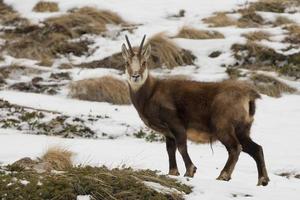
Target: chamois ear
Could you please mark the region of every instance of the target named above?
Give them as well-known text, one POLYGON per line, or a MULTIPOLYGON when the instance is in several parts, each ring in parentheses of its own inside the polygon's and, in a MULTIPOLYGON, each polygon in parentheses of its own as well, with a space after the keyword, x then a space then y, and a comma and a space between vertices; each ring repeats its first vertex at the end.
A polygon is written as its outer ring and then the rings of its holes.
POLYGON ((128 60, 129 56, 129 53, 127 49, 125 44, 123 42, 122 47, 122 55, 125 60, 128 60))
POLYGON ((146 45, 146 47, 144 49, 142 54, 146 60, 150 57, 151 53, 151 45, 150 44, 146 45))

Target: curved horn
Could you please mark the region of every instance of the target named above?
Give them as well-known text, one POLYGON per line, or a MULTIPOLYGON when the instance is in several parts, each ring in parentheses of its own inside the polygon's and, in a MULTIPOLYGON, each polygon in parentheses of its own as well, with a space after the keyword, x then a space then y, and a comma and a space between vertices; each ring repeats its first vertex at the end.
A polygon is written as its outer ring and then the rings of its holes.
POLYGON ((146 36, 145 34, 141 42, 139 50, 138 55, 141 56, 143 46, 146 36))
POLYGON ((126 41, 130 51, 131 55, 134 55, 134 53, 130 43, 127 35, 125 35, 126 41))

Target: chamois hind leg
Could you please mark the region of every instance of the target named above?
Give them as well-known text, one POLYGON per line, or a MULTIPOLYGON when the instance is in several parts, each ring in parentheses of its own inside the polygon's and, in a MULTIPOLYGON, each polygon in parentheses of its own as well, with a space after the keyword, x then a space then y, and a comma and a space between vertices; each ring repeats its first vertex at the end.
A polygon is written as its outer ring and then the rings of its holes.
POLYGON ((180 175, 178 171, 176 160, 176 150, 177 148, 175 139, 170 137, 166 137, 166 147, 169 159, 169 175, 173 175, 176 176, 180 175))
POLYGON ((225 165, 217 179, 217 180, 221 180, 228 181, 231 179, 231 175, 238 160, 240 152, 241 152, 242 148, 238 140, 235 135, 234 128, 231 126, 226 129, 219 130, 217 133, 218 140, 225 146, 228 152, 228 159, 225 165))
POLYGON ((257 166, 258 174, 258 186, 261 185, 266 186, 270 180, 268 176, 265 164, 263 150, 262 146, 261 146, 256 143, 246 134, 247 135, 242 135, 237 138, 239 139, 243 149, 243 151, 250 155, 255 161, 257 166))

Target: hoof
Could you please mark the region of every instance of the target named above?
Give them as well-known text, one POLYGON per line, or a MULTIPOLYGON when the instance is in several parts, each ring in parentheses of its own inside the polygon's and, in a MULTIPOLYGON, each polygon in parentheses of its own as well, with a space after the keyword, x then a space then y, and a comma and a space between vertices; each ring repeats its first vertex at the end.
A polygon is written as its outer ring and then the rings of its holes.
POLYGON ((271 180, 267 177, 260 177, 258 181, 257 186, 262 186, 260 185, 264 186, 267 186, 269 181, 271 180))
POLYGON ((194 175, 196 172, 197 168, 193 165, 189 167, 189 170, 188 168, 184 176, 187 177, 194 177, 194 175))
POLYGON ((180 172, 179 174, 178 169, 170 169, 169 171, 169 175, 178 176, 180 175, 180 172))
POLYGON ((226 172, 221 172, 221 173, 217 179, 217 180, 228 181, 231 179, 230 175, 226 172))

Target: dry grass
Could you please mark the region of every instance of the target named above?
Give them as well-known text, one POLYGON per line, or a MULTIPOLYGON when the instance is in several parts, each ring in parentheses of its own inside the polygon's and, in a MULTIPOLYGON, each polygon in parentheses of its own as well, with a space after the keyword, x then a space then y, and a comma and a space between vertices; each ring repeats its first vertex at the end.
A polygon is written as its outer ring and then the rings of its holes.
POLYGON ((155 68, 160 67, 163 65, 167 67, 168 68, 173 68, 177 66, 188 65, 192 65, 195 58, 196 57, 190 53, 192 52, 183 49, 179 47, 162 33, 159 33, 150 38, 147 43, 151 45, 151 57, 149 61, 150 68, 155 68))
POLYGON ((240 14, 241 12, 241 17, 239 18, 237 22, 237 26, 241 28, 251 28, 258 27, 264 24, 264 20, 260 15, 255 12, 256 10, 248 8, 246 9, 239 10, 240 14))
POLYGON ((105 76, 100 78, 86 79, 74 82, 70 85, 70 91, 69 95, 74 98, 78 98, 78 99, 91 101, 108 102, 114 104, 130 104, 130 100, 128 88, 127 83, 117 78, 115 78, 111 76, 105 76))
POLYGON ((286 56, 283 55, 278 53, 273 49, 256 43, 252 41, 249 41, 245 44, 233 44, 231 48, 234 53, 234 57, 238 60, 239 60, 241 65, 249 65, 247 64, 253 65, 251 64, 260 65, 277 65, 285 61, 286 61, 286 56))
POLYGON ((214 31, 200 30, 190 27, 184 26, 186 27, 182 27, 178 34, 175 37, 191 39, 217 39, 224 38, 224 35, 221 33, 217 31, 214 31))
POLYGON ((255 73, 250 76, 250 79, 258 91, 263 94, 273 97, 281 97, 282 93, 292 93, 296 92, 296 89, 291 87, 288 85, 271 76, 264 75, 262 74, 257 74, 255 73))
POLYGON ((21 18, 20 15, 9 6, 4 3, 3 0, 0 0, 0 24, 5 25, 17 26, 18 25, 27 24, 29 23, 27 19, 21 18))
POLYGON ((271 35, 269 32, 263 31, 253 31, 255 32, 251 32, 241 35, 251 41, 258 41, 265 40, 269 40, 269 39, 271 35))
POLYGON ((104 10, 98 10, 88 7, 84 7, 79 9, 69 11, 67 14, 47 19, 44 23, 44 26, 40 26, 30 25, 18 27, 17 29, 6 31, 2 37, 7 40, 7 44, 0 51, 5 51, 11 56, 19 58, 27 58, 41 61, 41 65, 52 65, 53 58, 57 58, 61 55, 73 54, 77 56, 88 54, 89 49, 88 46, 91 42, 86 40, 76 40, 76 43, 69 40, 80 38, 84 34, 99 34, 106 31, 106 24, 110 23, 117 24, 125 24, 125 22, 116 14, 112 12, 104 10))
POLYGON ((282 13, 286 12, 288 8, 290 8, 295 7, 300 5, 300 1, 298 0, 259 0, 259 1, 251 3, 249 7, 258 11, 273 12, 278 13, 282 13))
POLYGON ((280 26, 289 24, 293 24, 295 23, 294 21, 289 19, 289 18, 282 16, 278 16, 274 22, 273 23, 274 26, 280 26))
POLYGON ((38 12, 58 12, 59 10, 58 4, 55 2, 43 1, 38 2, 35 6, 34 5, 33 11, 38 12))
MULTIPOLYGON (((151 44, 152 51, 149 60, 148 65, 150 69, 156 68, 160 68, 164 66, 168 68, 173 68, 177 66, 188 65, 192 65, 196 58, 190 51, 183 49, 179 47, 162 33, 160 33, 150 38, 147 42, 151 44)), ((94 61, 89 63, 83 63, 77 66, 79 67, 86 68, 112 68, 124 71, 125 67, 124 66, 124 60, 121 53, 117 53, 98 61, 94 61)), ((137 47, 132 47, 135 48, 137 47)))
POLYGON ((293 25, 287 26, 284 28, 288 31, 288 35, 284 40, 284 42, 287 42, 293 44, 300 44, 300 26, 295 24, 293 25))
POLYGON ((218 12, 214 14, 215 15, 207 18, 204 18, 202 21, 210 25, 210 27, 217 27, 232 26, 236 25, 236 21, 233 19, 227 16, 226 13, 222 12, 218 12))
POLYGON ((61 147, 50 147, 41 158, 41 161, 39 161, 45 165, 42 166, 46 166, 46 170, 49 171, 53 170, 51 169, 58 170, 66 170, 72 167, 73 165, 72 160, 72 156, 74 156, 74 153, 68 150, 61 147))

